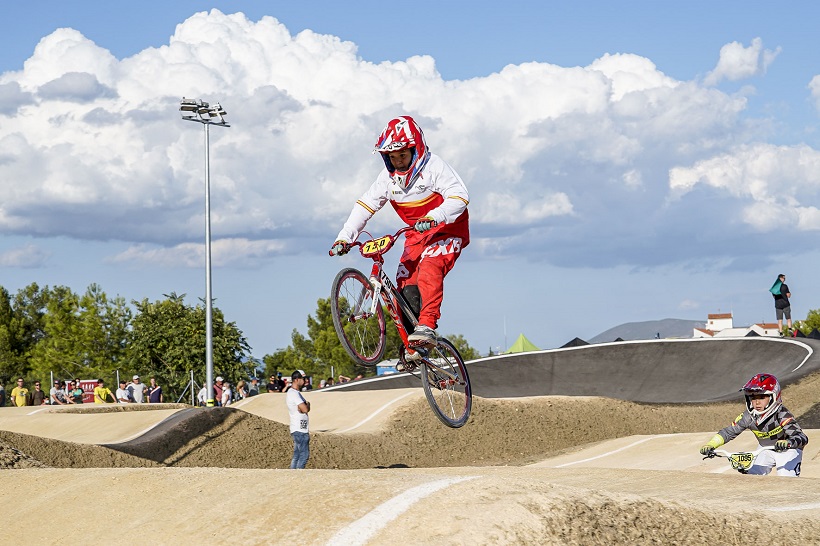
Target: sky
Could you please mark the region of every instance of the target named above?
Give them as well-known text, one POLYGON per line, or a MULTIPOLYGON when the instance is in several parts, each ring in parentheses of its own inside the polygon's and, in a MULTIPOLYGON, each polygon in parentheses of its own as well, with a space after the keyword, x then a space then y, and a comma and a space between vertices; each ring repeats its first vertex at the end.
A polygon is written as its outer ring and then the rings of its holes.
MULTIPOLYGON (((9 6, 0 57, 0 247, 1 285, 13 293, 31 283, 66 286, 81 294, 94 282, 111 297, 154 301, 176 292, 193 305, 205 298, 205 150, 202 126, 182 121, 178 108, 182 96, 222 104, 232 127, 209 131, 214 304, 245 333, 257 359, 289 345, 293 329, 306 333, 306 322, 341 267, 370 268, 362 257, 330 258, 326 253, 356 200, 375 179, 384 163, 371 153, 377 136, 392 117, 411 114, 424 129, 429 147, 460 173, 470 192, 471 242, 446 280, 439 333, 463 335, 480 352, 505 349, 522 333, 542 349, 558 347, 575 337, 587 339, 622 323, 676 318, 705 321, 707 314, 733 312, 735 326, 776 320, 769 288, 779 273, 786 273, 796 320, 820 306, 820 286, 812 279, 820 264, 816 242, 820 229, 820 139, 816 130, 820 113, 819 4, 794 1, 788 11, 774 4, 739 2, 507 2, 417 1, 398 9, 377 2, 179 1, 107 2, 32 1, 9 6)), ((399 229, 399 219, 388 206, 371 219, 367 230, 375 236, 399 229)), ((387 259, 387 271, 395 271, 398 251, 387 259)))

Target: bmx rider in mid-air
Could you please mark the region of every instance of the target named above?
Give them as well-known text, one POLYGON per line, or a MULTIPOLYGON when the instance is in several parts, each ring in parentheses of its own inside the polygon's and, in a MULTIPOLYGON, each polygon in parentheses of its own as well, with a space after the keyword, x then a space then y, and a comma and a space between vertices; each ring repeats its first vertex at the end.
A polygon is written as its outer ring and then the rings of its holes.
MULTIPOLYGON (((400 116, 390 121, 378 138, 374 151, 380 153, 385 167, 375 181, 356 203, 331 248, 331 255, 344 255, 349 249, 349 244, 357 238, 371 217, 389 201, 402 220, 416 229, 406 233, 405 245, 396 276, 397 286, 418 315, 418 325, 408 337, 410 347, 430 347, 436 345, 438 320, 443 299, 443 279, 453 267, 463 248, 469 244, 468 193, 463 181, 453 168, 428 149, 422 130, 411 116, 400 116)), ((407 358, 417 357, 418 353, 409 350, 407 358)))

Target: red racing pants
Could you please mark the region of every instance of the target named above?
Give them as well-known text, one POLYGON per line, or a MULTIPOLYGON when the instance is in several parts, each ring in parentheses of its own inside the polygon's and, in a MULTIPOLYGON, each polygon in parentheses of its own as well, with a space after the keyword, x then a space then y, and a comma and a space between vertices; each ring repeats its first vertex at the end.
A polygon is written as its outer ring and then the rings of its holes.
POLYGON ((421 298, 421 308, 418 319, 420 324, 436 329, 440 315, 440 309, 443 299, 443 288, 444 278, 453 267, 462 250, 462 239, 458 237, 447 237, 447 238, 431 242, 420 250, 417 245, 406 246, 398 267, 396 278, 397 286, 400 291, 407 285, 417 285, 421 298))

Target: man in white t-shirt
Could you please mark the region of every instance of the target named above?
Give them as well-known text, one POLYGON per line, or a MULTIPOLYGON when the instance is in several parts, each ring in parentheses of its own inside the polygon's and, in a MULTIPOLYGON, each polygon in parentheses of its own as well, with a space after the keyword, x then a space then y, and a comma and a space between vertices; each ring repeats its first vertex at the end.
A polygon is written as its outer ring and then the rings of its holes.
POLYGON ((139 375, 134 375, 132 379, 132 383, 126 388, 130 393, 135 403, 143 403, 144 401, 145 392, 147 389, 147 384, 141 383, 139 375))
POLYGON ((122 378, 119 383, 119 387, 116 391, 116 397, 118 403, 130 403, 131 401, 129 398, 128 392, 126 389, 126 381, 122 378))
POLYGON ((306 374, 301 370, 295 370, 291 376, 292 386, 286 393, 286 402, 290 417, 290 430, 294 443, 294 451, 290 467, 292 469, 304 469, 309 457, 309 420, 310 402, 306 401, 300 390, 304 386, 306 374))
POLYGON ((50 390, 49 394, 50 396, 50 404, 61 405, 67 404, 64 391, 61 392, 59 379, 58 381, 54 381, 54 386, 50 390), (58 397, 58 393, 62 395, 58 397))

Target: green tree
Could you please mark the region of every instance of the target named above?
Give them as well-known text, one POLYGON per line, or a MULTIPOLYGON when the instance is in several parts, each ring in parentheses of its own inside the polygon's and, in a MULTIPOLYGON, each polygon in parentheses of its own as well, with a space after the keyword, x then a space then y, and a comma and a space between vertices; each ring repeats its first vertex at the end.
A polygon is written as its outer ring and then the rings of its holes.
POLYGON ((18 291, 13 299, 5 288, 0 289, 0 379, 7 380, 12 377, 22 376, 27 378, 31 371, 30 361, 34 348, 45 336, 45 325, 46 303, 48 296, 47 289, 42 291, 36 283, 32 284, 18 291))
MULTIPOLYGON (((183 392, 190 378, 190 372, 194 370, 195 378, 204 383, 206 372, 205 368, 206 354, 206 312, 204 304, 193 307, 184 303, 185 294, 178 296, 173 293, 164 300, 150 302, 145 298, 141 302, 133 301, 137 311, 132 321, 127 362, 131 372, 146 376, 155 375, 162 386, 167 400, 176 400, 183 392)), ((214 375, 219 375, 234 384, 241 379, 246 379, 256 363, 248 358, 250 347, 242 333, 233 322, 226 322, 221 311, 214 307, 212 317, 213 361, 214 375)))
POLYGON ((456 348, 465 362, 468 361, 477 359, 481 357, 478 351, 472 347, 462 335, 453 334, 446 337, 456 348))
POLYGON ((92 283, 83 296, 79 297, 68 288, 60 286, 50 290, 46 287, 43 291, 46 311, 43 317, 43 337, 32 348, 30 361, 32 374, 37 378, 47 378, 52 371, 59 377, 86 378, 113 378, 125 355, 130 311, 121 297, 110 300, 98 285, 92 283))
POLYGON ((16 323, 9 293, 5 288, 0 287, 0 379, 5 383, 14 375, 21 375, 23 370, 19 344, 17 338, 16 323))
POLYGON ((799 328, 802 333, 807 335, 813 331, 816 327, 820 331, 820 309, 815 309, 809 311, 805 320, 795 322, 795 326, 799 328))

